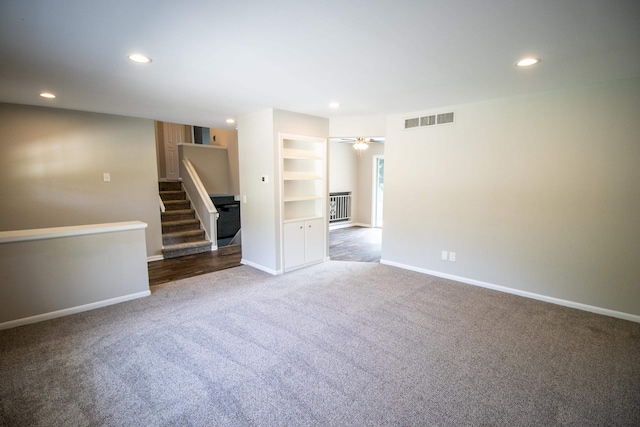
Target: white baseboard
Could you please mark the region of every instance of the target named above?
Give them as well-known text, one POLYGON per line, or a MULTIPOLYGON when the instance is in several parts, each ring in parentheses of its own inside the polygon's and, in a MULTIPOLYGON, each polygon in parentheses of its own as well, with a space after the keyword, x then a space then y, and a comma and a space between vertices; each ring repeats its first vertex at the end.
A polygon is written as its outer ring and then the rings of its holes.
POLYGON ((374 228, 374 226, 373 224, 357 223, 353 223, 352 226, 362 227, 367 228, 374 228))
POLYGON ((250 266, 257 269, 273 275, 278 275, 283 273, 282 270, 273 270, 247 260, 243 258, 242 258, 240 262, 241 264, 250 266))
POLYGON ((126 295, 110 299, 87 304, 46 313, 1 323, 0 324, 0 330, 16 327, 29 324, 78 313, 95 309, 131 300, 144 297, 151 295, 150 289, 142 292, 126 295))
POLYGON ((379 263, 434 276, 448 279, 463 283, 486 288, 551 303, 590 312, 640 323, 640 316, 599 307, 562 299, 520 290, 477 280, 426 269, 421 268, 392 261, 381 259, 379 263))
POLYGON ((150 262, 164 260, 164 256, 162 255, 155 255, 147 257, 147 262, 150 262))
POLYGON ((329 230, 332 230, 344 228, 352 227, 355 225, 350 221, 346 222, 343 222, 331 224, 330 222, 329 226, 329 230))

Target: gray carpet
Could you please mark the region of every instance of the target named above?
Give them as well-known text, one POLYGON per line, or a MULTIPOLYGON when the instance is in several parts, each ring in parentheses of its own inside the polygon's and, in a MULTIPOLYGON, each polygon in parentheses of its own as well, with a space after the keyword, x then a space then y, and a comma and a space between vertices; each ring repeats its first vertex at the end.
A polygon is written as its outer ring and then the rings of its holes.
POLYGON ((515 426, 548 425, 640 425, 640 324, 602 316, 457 283, 383 265, 334 261, 275 277, 245 266, 154 287, 152 296, 93 311, 0 332, 0 424, 6 426, 139 426, 182 425, 259 426, 492 425, 515 426))

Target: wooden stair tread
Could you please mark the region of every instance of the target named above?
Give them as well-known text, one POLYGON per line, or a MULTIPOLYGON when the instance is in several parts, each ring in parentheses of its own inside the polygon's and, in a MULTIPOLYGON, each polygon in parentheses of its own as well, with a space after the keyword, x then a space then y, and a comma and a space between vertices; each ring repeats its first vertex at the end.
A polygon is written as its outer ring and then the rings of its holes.
POLYGON ((182 220, 163 221, 162 224, 164 226, 185 225, 190 224, 200 224, 199 220, 197 219, 180 219, 182 220))
POLYGON ((205 241, 197 241, 195 242, 188 242, 176 244, 169 245, 165 245, 163 249, 165 251, 169 251, 180 250, 189 248, 193 248, 207 246, 211 247, 211 242, 205 241))
POLYGON ((195 213, 195 210, 193 209, 177 209, 175 210, 174 210, 162 212, 162 214, 173 215, 188 214, 195 213))
POLYGON ((177 237, 190 236, 202 234, 204 233, 204 230, 200 229, 193 229, 195 230, 174 231, 176 232, 163 233, 163 237, 169 237, 167 238, 177 237))
POLYGON ((190 209, 190 202, 187 200, 182 200, 178 199, 176 200, 163 200, 163 204, 165 205, 166 211, 170 211, 184 209, 190 209))

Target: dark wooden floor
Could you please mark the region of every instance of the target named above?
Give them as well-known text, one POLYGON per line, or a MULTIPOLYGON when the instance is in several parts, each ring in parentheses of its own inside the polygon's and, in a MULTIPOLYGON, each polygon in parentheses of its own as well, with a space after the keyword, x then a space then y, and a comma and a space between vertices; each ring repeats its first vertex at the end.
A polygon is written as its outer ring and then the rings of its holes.
POLYGON ((150 286, 156 285, 172 281, 230 268, 240 266, 241 254, 241 245, 234 245, 232 246, 220 247, 218 250, 175 258, 148 262, 149 282, 150 286))
POLYGON ((378 228, 356 227, 348 227, 339 229, 331 230, 329 234, 329 251, 331 260, 346 261, 369 262, 379 262, 381 257, 381 251, 382 229, 378 228))
MULTIPOLYGON (((212 251, 177 258, 148 262, 149 282, 150 286, 158 285, 163 283, 239 266, 241 258, 241 245, 221 247, 216 251, 212 251)), ((381 238, 382 230, 377 228, 352 227, 333 230, 329 232, 330 259, 341 261, 379 262, 381 254, 381 238)))

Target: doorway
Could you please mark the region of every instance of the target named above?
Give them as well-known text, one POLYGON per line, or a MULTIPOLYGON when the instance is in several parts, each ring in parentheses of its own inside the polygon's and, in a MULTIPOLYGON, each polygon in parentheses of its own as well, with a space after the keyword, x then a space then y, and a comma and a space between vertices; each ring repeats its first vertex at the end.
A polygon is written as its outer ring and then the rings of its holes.
POLYGON ((381 259, 383 189, 384 173, 384 138, 370 138, 367 149, 355 150, 352 142, 355 138, 333 138, 331 142, 330 157, 330 191, 337 192, 348 191, 351 196, 352 208, 350 221, 338 225, 334 223, 329 232, 329 255, 332 260, 343 261, 377 262, 381 259))

